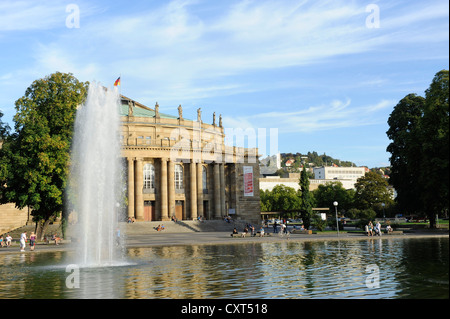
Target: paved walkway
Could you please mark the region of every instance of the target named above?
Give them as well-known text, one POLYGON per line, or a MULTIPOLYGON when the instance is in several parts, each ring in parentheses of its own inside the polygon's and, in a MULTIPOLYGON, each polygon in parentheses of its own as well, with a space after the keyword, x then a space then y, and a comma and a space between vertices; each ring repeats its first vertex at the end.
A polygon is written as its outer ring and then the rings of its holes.
MULTIPOLYGON (((441 237, 449 237, 449 232, 425 232, 396 235, 388 235, 368 237, 360 233, 341 233, 339 237, 335 233, 327 234, 313 234, 309 235, 303 234, 292 234, 288 237, 281 237, 277 234, 270 233, 271 237, 231 237, 229 232, 214 232, 166 233, 162 232, 147 234, 136 234, 126 237, 125 243, 128 248, 139 247, 169 246, 182 245, 203 245, 232 244, 257 243, 266 242, 293 242, 316 241, 345 240, 371 240, 399 238, 418 238, 441 237)), ((58 245, 50 244, 37 244, 34 252, 44 251, 76 249, 76 244, 62 244, 58 245)), ((20 253, 18 244, 14 243, 13 247, 4 248, 0 248, 0 255, 6 253, 20 253)), ((32 253, 29 246, 27 245, 25 253, 32 253)))

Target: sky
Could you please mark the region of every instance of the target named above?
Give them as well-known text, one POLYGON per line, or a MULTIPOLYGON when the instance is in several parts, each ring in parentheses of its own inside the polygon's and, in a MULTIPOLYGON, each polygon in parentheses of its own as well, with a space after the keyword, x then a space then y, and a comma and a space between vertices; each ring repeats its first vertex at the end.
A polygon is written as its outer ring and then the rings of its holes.
POLYGON ((197 108, 202 108, 202 121, 212 123, 213 112, 222 115, 226 134, 236 133, 240 129, 257 137, 257 145, 248 140, 244 146, 258 146, 262 155, 288 152, 305 154, 314 151, 370 168, 388 166, 390 154, 385 150, 390 142, 386 135, 388 118, 396 104, 410 92, 423 96, 437 71, 449 68, 449 5, 447 0, 416 1, 392 0, 388 1, 334 0, 330 1, 286 0, 229 0, 225 1, 195 0, 153 1, 21 0, 0 0, 0 109, 4 114, 2 120, 14 128, 15 101, 23 96, 33 81, 56 72, 70 72, 80 81, 98 82, 110 88, 120 75, 121 79, 120 93, 150 107, 158 103, 162 113, 177 115, 177 106, 182 105, 184 118, 197 119, 197 108))

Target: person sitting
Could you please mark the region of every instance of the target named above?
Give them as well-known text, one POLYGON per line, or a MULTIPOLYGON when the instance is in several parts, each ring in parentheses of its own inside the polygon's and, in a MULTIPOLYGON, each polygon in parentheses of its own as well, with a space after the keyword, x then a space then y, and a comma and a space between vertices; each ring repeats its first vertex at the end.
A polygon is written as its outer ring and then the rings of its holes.
POLYGON ((389 225, 387 225, 386 228, 386 232, 389 233, 393 231, 392 227, 389 225))
POLYGON ((157 231, 161 231, 161 225, 158 225, 156 229, 157 231))
POLYGON ((56 245, 59 245, 58 242, 59 241, 62 239, 55 234, 53 234, 51 238, 51 240, 54 240, 56 245))
POLYGON ((229 236, 232 236, 233 238, 233 236, 238 234, 237 230, 238 229, 234 228, 232 234, 229 236))
POLYGON ((260 229, 260 237, 264 237, 264 228, 263 225, 260 229))

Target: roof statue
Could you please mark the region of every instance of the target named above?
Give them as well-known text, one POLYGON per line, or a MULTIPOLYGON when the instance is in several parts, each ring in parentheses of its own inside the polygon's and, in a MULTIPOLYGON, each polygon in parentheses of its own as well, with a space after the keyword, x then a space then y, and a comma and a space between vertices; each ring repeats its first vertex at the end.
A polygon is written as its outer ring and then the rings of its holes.
POLYGON ((200 107, 197 111, 197 121, 201 123, 202 122, 201 119, 201 109, 200 107))
POLYGON ((181 103, 178 108, 179 119, 182 119, 183 118, 182 114, 182 110, 181 103))
POLYGON ((133 112, 134 102, 130 100, 128 102, 128 116, 131 116, 129 117, 133 116, 133 112))
POLYGON ((158 118, 160 117, 159 112, 159 107, 158 102, 156 102, 155 107, 155 117, 158 118))

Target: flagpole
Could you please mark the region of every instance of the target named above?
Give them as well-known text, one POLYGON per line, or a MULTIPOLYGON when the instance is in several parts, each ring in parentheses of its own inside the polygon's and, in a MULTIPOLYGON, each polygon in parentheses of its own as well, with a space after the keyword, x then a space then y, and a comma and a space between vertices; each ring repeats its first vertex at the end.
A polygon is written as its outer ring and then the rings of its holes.
POLYGON ((120 83, 119 84, 119 96, 123 95, 121 94, 121 90, 122 84, 121 86, 122 79, 121 78, 121 74, 119 74, 120 83))

